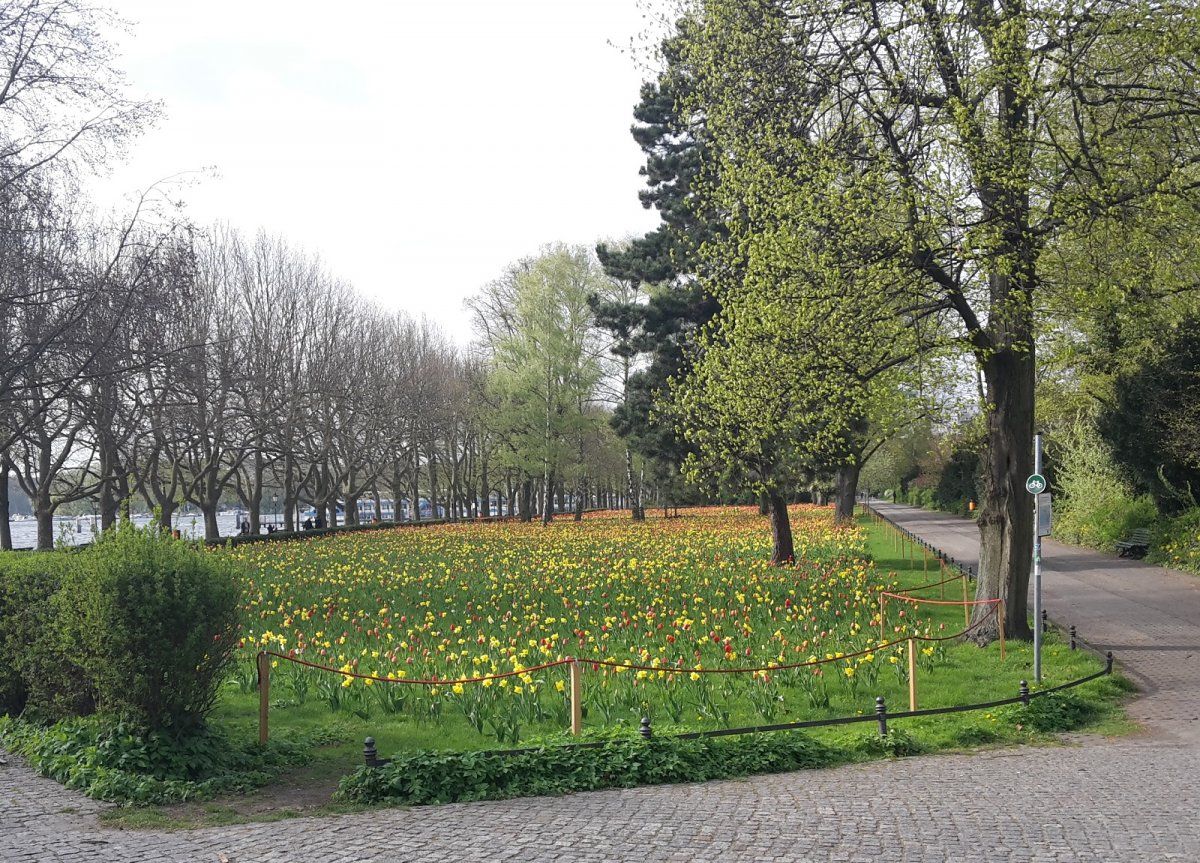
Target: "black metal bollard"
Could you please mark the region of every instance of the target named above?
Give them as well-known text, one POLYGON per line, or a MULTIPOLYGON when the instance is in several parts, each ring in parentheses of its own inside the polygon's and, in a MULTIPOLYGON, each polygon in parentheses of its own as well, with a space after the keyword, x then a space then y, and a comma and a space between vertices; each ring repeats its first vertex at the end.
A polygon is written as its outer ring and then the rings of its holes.
POLYGON ((639 733, 643 739, 649 740, 652 736, 651 722, 648 716, 643 716, 640 724, 639 733))
POLYGON ((1069 646, 1072 651, 1077 650, 1077 637, 1075 624, 1069 627, 1069 646))
POLYGON ((1026 706, 1028 706, 1030 702, 1030 691, 1026 680, 1021 680, 1019 684, 1019 693, 1022 703, 1026 706))
POLYGON ((876 698, 876 705, 875 709, 880 735, 882 737, 886 737, 888 732, 887 725, 887 710, 884 697, 880 696, 876 698))
POLYGON ((379 767, 379 761, 376 746, 376 740, 372 737, 367 737, 364 741, 363 755, 366 767, 379 767))
POLYGON ((1111 674, 1113 667, 1113 654, 1111 650, 1106 653, 1106 673, 1111 674))

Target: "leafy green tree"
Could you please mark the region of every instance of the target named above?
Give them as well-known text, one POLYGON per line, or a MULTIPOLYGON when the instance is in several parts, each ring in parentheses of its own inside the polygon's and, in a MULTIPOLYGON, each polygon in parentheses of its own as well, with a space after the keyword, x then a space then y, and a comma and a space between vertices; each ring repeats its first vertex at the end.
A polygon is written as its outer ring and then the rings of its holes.
MULTIPOLYGON (((986 431, 979 523, 981 552, 978 598, 1005 598, 1010 634, 1030 637, 1026 606, 1033 518, 1022 485, 1032 466, 1037 308, 1057 291, 1045 259, 1060 237, 1119 211, 1152 208, 1195 189, 1200 119, 1194 58, 1200 24, 1194 4, 1166 7, 1141 0, 1104 0, 1081 7, 1031 3, 893 2, 883 0, 831 6, 818 0, 701 0, 688 33, 688 63, 696 79, 694 111, 703 112, 725 203, 738 200, 732 184, 749 191, 783 172, 801 178, 826 158, 836 174, 849 166, 874 175, 885 197, 845 203, 829 214, 839 226, 833 237, 879 235, 878 249, 918 277, 927 301, 948 311, 982 378, 986 431)), ((995 638, 999 626, 980 605, 975 636, 981 643, 995 638)))
POLYGON ((1053 430, 1047 450, 1057 467, 1053 485, 1057 493, 1054 510, 1054 535, 1069 542, 1110 551, 1133 530, 1152 527, 1158 514, 1150 497, 1135 492, 1128 471, 1116 462, 1111 449, 1098 433, 1094 416, 1081 412, 1053 430))
POLYGON ((891 256, 879 253, 879 236, 874 230, 852 237, 830 215, 869 199, 879 213, 897 205, 877 176, 820 158, 801 176, 779 171, 773 165, 749 162, 726 166, 713 198, 729 211, 726 235, 705 246, 707 285, 722 305, 717 319, 734 319, 741 341, 770 345, 785 363, 782 371, 806 391, 836 393, 825 398, 792 402, 792 411, 806 410, 812 415, 802 423, 811 435, 803 444, 813 469, 833 472, 838 520, 847 521, 853 516, 860 472, 876 450, 893 434, 932 412, 934 385, 941 364, 934 351, 947 342, 943 307, 922 298, 917 280, 891 256), (725 198, 725 190, 736 191, 736 198, 725 198))
POLYGON ((864 467, 861 477, 861 482, 867 492, 876 496, 890 489, 898 495, 904 495, 920 472, 922 457, 936 446, 931 423, 927 419, 914 421, 884 442, 864 467))
POLYGON ((554 492, 560 482, 579 481, 585 464, 577 457, 601 416, 591 409, 601 377, 600 352, 588 299, 604 289, 604 274, 586 248, 551 245, 537 258, 522 265, 509 283, 505 325, 494 329, 488 348, 492 354, 489 384, 497 407, 494 422, 503 430, 510 445, 511 463, 531 476, 540 471, 543 487, 542 523, 552 520, 554 492))
POLYGON ((717 322, 702 340, 703 350, 688 374, 674 385, 668 413, 679 425, 682 436, 693 448, 685 463, 685 472, 693 482, 711 481, 724 491, 746 492, 763 495, 768 505, 773 534, 772 564, 781 565, 794 561, 794 546, 787 508, 788 491, 810 476, 811 454, 804 445, 821 430, 803 426, 815 414, 798 407, 820 398, 826 393, 809 391, 787 372, 785 356, 763 340, 744 339, 735 319, 717 322))

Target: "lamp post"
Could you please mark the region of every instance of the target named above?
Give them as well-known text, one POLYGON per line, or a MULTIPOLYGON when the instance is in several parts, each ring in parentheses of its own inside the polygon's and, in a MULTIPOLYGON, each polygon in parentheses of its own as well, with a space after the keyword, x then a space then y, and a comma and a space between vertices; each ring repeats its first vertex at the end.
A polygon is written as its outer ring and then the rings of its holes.
POLYGON ((277 527, 279 524, 279 519, 278 502, 279 498, 277 493, 272 493, 273 517, 273 522, 277 527))

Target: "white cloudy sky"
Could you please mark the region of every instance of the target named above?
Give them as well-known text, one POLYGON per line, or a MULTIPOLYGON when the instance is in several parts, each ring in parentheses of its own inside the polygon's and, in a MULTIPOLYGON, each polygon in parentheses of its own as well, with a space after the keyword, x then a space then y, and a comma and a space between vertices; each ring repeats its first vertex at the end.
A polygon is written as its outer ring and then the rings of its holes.
POLYGON ((581 243, 642 232, 657 222, 637 201, 641 155, 627 132, 643 71, 623 47, 648 27, 638 0, 364 0, 342 4, 304 0, 110 0, 114 9, 133 24, 133 34, 122 38, 123 66, 136 89, 165 101, 166 118, 133 146, 128 159, 97 191, 103 200, 181 171, 213 167, 217 173, 185 190, 192 217, 198 221, 227 220, 250 231, 262 225, 321 252, 330 269, 385 305, 431 316, 460 340, 469 336, 461 301, 509 261, 553 240, 581 243))

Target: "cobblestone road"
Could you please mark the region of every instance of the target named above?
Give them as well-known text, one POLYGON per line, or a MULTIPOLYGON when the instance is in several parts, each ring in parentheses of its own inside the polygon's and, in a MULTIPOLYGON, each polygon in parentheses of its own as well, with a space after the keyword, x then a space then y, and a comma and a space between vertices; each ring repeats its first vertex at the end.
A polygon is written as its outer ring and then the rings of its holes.
MULTIPOLYGON (((931 757, 723 782, 357 814, 171 833, 107 830, 96 822, 101 806, 34 775, 14 759, 0 769, 0 861, 203 861, 237 863, 256 861, 853 861, 875 863, 1132 861, 1200 861, 1200 742, 1196 660, 1200 638, 1200 580, 1053 545, 1047 570, 1048 607, 1102 646, 1113 646, 1129 671, 1149 688, 1133 709, 1146 723, 1146 732, 1114 742, 1087 739, 1077 745, 931 757)), ((931 539, 965 543, 955 557, 970 558, 972 525, 921 523, 927 514, 899 509, 889 514, 931 539)))

